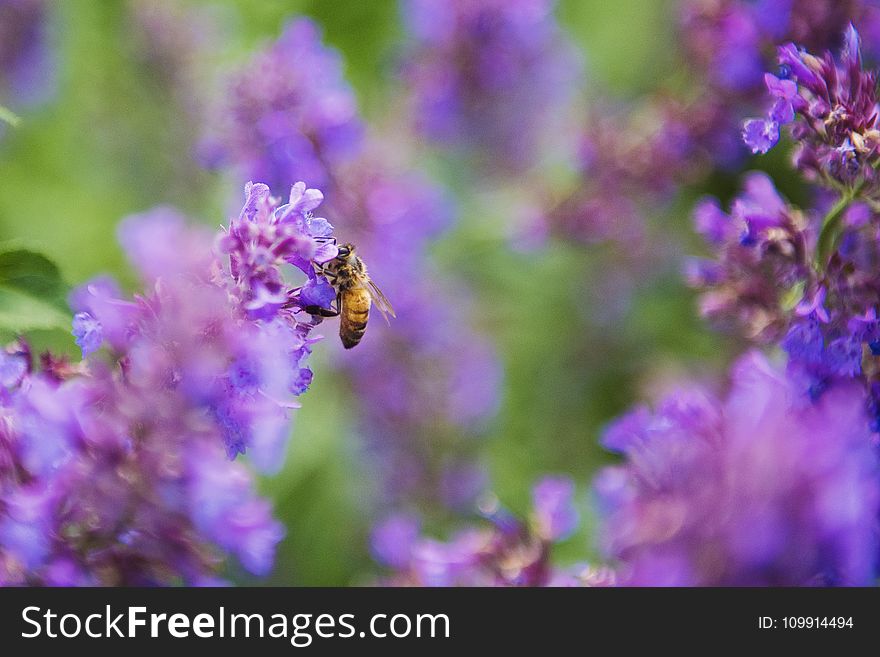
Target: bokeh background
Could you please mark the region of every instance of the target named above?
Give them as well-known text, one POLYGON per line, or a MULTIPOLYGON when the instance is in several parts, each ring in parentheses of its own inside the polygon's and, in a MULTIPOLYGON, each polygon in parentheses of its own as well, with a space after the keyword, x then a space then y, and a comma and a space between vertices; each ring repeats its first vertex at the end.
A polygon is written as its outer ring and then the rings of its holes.
MULTIPOLYGON (((724 369, 740 345, 711 331, 697 316, 694 296, 681 277, 681 256, 701 250, 692 232, 689 211, 696 196, 708 192, 727 198, 737 187, 736 172, 718 173, 648 210, 646 249, 600 241, 588 244, 556 234, 526 246, 512 238, 520 216, 515 207, 528 176, 487 177, 460 165, 453 154, 422 144, 411 164, 447 191, 455 209, 452 227, 427 246, 434 277, 468 288, 447 310, 496 346, 501 369, 496 412, 472 432, 468 451, 485 466, 487 487, 515 513, 527 512, 531 485, 542 475, 559 472, 575 480, 584 523, 554 554, 558 563, 595 558, 588 483, 598 468, 613 459, 598 444, 600 428, 626 408, 683 377, 711 379, 724 369)), ((15 240, 45 253, 59 265, 66 283, 73 285, 102 272, 112 273, 134 291, 137 285, 114 235, 121 218, 161 204, 173 204, 214 228, 225 222, 243 184, 227 171, 209 171, 194 162, 193 151, 205 109, 182 100, 173 57, 193 46, 199 53, 198 76, 185 82, 188 91, 216 95, 220 79, 281 33, 283 25, 295 16, 310 16, 322 29, 326 43, 337 50, 366 121, 382 127, 400 87, 399 60, 405 42, 398 5, 395 1, 283 0, 171 3, 179 16, 199 16, 182 43, 169 34, 168 51, 145 46, 134 16, 135 1, 50 1, 51 93, 38 103, 15 107, 22 123, 0 136, 0 240, 15 240)), ((346 585, 371 581, 378 571, 369 551, 369 534, 377 518, 375 469, 369 465, 360 433, 358 393, 341 373, 347 355, 327 342, 317 345, 312 361, 316 379, 302 401, 283 471, 261 483, 287 530, 269 584, 346 585)), ((675 39, 676 5, 672 0, 559 0, 555 16, 576 47, 580 66, 577 101, 595 114, 610 105, 630 104, 680 74, 683 58, 675 39)), ((38 350, 49 349, 79 357, 58 305, 10 297, 0 315, 29 316, 26 334, 38 350)), ((441 537, 470 518, 468 509, 426 515, 427 530, 441 537)), ((540 173, 564 187, 571 175, 561 168, 540 173)), ((761 160, 762 168, 778 168, 782 155, 761 160)), ((777 175, 783 190, 796 200, 799 191, 777 175)), ((3 338, 12 339, 14 322, 4 322, 3 338)), ((341 234, 344 219, 328 215, 341 234)), ((322 332, 334 340, 335 324, 322 332)), ((365 340, 383 338, 379 330, 365 340)), ((240 583, 252 581, 233 572, 240 583)))

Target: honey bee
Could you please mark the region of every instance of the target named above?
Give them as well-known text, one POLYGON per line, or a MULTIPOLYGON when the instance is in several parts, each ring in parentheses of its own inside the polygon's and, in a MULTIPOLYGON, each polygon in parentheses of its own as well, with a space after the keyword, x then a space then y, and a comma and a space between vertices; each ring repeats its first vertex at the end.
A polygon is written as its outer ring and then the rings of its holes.
POLYGON ((325 277, 337 292, 336 310, 310 306, 305 308, 306 312, 323 317, 340 316, 339 337, 345 349, 350 349, 359 344, 366 330, 372 304, 380 311, 387 322, 389 317, 396 317, 390 302, 369 276, 364 261, 358 256, 354 245, 349 243, 339 246, 338 255, 332 260, 317 268, 317 272, 325 277))

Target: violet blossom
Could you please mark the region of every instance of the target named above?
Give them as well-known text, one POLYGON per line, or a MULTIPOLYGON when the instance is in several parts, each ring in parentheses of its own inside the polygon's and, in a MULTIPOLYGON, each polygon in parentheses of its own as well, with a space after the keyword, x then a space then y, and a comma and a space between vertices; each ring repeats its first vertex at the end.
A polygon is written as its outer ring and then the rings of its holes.
POLYGON ((860 49, 860 38, 854 27, 850 24, 838 62, 828 50, 819 58, 790 43, 778 48, 782 78, 767 73, 764 78, 772 100, 771 108, 766 118, 746 120, 743 130, 744 139, 754 152, 766 152, 778 142, 781 126, 792 124, 792 135, 797 144, 795 159, 799 169, 810 179, 831 187, 836 185, 877 187, 877 150, 880 139, 878 127, 877 82, 876 73, 863 67, 860 49))
POLYGON ((623 584, 646 586, 742 586, 867 585, 873 582, 878 542, 878 468, 876 444, 869 429, 862 386, 851 381, 836 383, 815 403, 804 396, 797 382, 757 353, 749 354, 734 367, 731 390, 723 399, 699 388, 672 393, 653 410, 639 408, 614 423, 605 433, 603 444, 624 456, 624 464, 603 469, 594 483, 603 520, 598 533, 604 550, 616 568, 623 584))
POLYGON ((579 518, 574 502, 574 487, 571 481, 563 477, 545 477, 533 489, 533 506, 528 519, 521 519, 502 508, 494 497, 487 497, 481 505, 484 522, 459 529, 448 541, 441 541, 422 535, 419 518, 409 513, 393 514, 375 527, 371 539, 371 548, 374 558, 390 572, 383 581, 386 585, 401 586, 606 586, 615 584, 615 573, 607 568, 585 564, 563 567, 553 563, 553 546, 566 539, 577 526, 579 518))
POLYGON ((402 67, 402 78, 409 92, 410 112, 417 131, 440 144, 456 146, 481 159, 488 170, 506 169, 516 171, 532 166, 539 156, 541 142, 569 100, 578 68, 574 50, 553 16, 555 0, 404 0, 401 4, 404 23, 409 38, 402 67))
POLYGON ((290 413, 312 376, 305 363, 312 341, 313 318, 301 310, 300 286, 284 283, 282 269, 298 267, 307 281, 317 280, 315 264, 336 256, 329 223, 312 215, 323 195, 301 183, 293 186, 289 203, 281 205, 263 184, 248 183, 244 208, 218 238, 191 225, 172 208, 158 208, 123 221, 119 238, 145 285, 145 293, 128 300, 110 279, 98 278, 70 295, 76 315, 73 328, 87 358, 78 369, 50 356, 42 359, 45 370, 31 371, 27 353, 17 349, 4 354, 5 388, 0 399, 0 580, 4 584, 88 585, 215 584, 229 555, 254 575, 265 576, 272 569, 275 547, 285 530, 272 516, 270 504, 256 495, 250 470, 234 457, 246 452, 256 467, 268 472, 280 467, 290 429, 290 413), (264 290, 269 289, 284 302, 259 305, 264 290))
POLYGON ((255 55, 247 65, 230 78, 200 148, 203 163, 215 167, 225 165, 231 167, 241 178, 265 181, 273 189, 283 188, 295 180, 307 180, 329 191, 328 168, 344 161, 357 152, 363 130, 354 94, 344 79, 339 54, 322 44, 319 27, 309 19, 297 18, 286 25, 278 39, 255 55))

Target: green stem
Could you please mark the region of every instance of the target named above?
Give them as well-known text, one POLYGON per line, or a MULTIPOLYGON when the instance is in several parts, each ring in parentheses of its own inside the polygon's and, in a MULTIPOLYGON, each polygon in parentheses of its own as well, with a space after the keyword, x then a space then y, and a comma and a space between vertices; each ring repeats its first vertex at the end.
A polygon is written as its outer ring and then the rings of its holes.
POLYGON ((2 105, 0 105, 0 121, 5 122, 14 127, 16 127, 20 122, 20 118, 10 110, 2 105))
POLYGON ((858 185, 843 193, 840 198, 824 217, 820 234, 818 239, 816 253, 816 265, 819 270, 823 269, 832 251, 839 234, 839 228, 844 212, 847 208, 859 194, 867 182, 863 179, 858 185))

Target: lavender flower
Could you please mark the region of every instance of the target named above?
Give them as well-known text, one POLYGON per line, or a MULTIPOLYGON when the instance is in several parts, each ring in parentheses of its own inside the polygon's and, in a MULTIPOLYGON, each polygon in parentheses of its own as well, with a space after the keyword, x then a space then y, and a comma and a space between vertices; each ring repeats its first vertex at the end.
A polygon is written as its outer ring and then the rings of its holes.
POLYGON ((371 542, 372 552, 377 561, 394 572, 385 582, 392 585, 423 586, 598 586, 614 584, 614 573, 608 569, 581 564, 568 568, 561 568, 552 564, 552 546, 566 537, 577 525, 578 515, 573 503, 574 486, 569 480, 559 477, 549 477, 539 481, 533 490, 534 505, 530 521, 519 520, 501 507, 493 496, 488 498, 481 506, 487 524, 461 529, 446 543, 420 536, 420 523, 416 517, 406 514, 392 515, 374 529, 371 542))
MULTIPOLYGON (((644 231, 644 207, 655 213, 658 204, 667 204, 681 185, 697 184, 713 169, 734 170, 743 164, 747 152, 742 138, 754 153, 765 153, 779 141, 781 127, 793 119, 797 86, 793 79, 761 76, 773 63, 772 54, 777 46, 791 40, 817 50, 836 49, 844 45, 843 33, 850 21, 869 34, 880 34, 880 4, 874 0, 684 0, 681 4, 676 40, 683 44, 684 66, 693 85, 687 98, 664 87, 640 100, 634 107, 599 107, 582 126, 579 185, 560 202, 544 203, 554 209, 542 218, 553 232, 588 243, 613 241, 633 248, 644 231), (764 107, 768 84, 775 99, 766 118, 746 120, 764 107), (734 135, 737 127, 742 125, 742 137, 734 135)), ((836 151, 833 167, 844 175, 851 175, 858 152, 855 142, 836 151)))
POLYGON ((742 359, 734 369, 731 393, 723 401, 700 389, 679 392, 662 401, 655 412, 642 407, 610 426, 603 439, 605 446, 626 456, 625 464, 604 469, 595 482, 603 519, 600 534, 605 552, 618 563, 622 583, 633 585, 866 585, 873 580, 877 545, 878 481, 877 453, 864 410, 863 387, 849 381, 832 386, 815 405, 801 395, 797 384, 755 352, 742 359))
MULTIPOLYGON (((231 167, 250 176, 303 177, 311 170, 327 182, 328 212, 343 224, 336 226, 363 256, 371 276, 393 302, 398 318, 387 327, 378 316, 371 318, 366 339, 339 364, 360 400, 361 416, 358 426, 382 489, 378 493, 383 503, 392 507, 404 500, 443 501, 454 506, 470 504, 483 488, 483 474, 472 462, 475 442, 462 437, 476 433, 497 408, 500 368, 491 345, 462 322, 465 293, 440 286, 426 256, 427 244, 449 226, 453 214, 447 196, 425 177, 408 171, 407 155, 391 148, 375 135, 363 135, 352 92, 342 79, 337 55, 320 44, 312 23, 299 19, 290 24, 278 42, 269 46, 230 88, 229 120, 241 128, 220 136, 231 167), (279 148, 251 125, 260 119, 281 126, 279 148)), ((287 304, 282 280, 248 275, 253 293, 244 301, 253 317, 273 313, 287 304)), ((327 306, 336 294, 320 277, 307 280, 298 292, 298 307, 327 306)), ((318 242, 330 232, 326 222, 312 218, 303 229, 318 242)), ((332 246, 327 244, 312 256, 317 261, 333 257, 332 246)), ((290 202, 305 207, 317 200, 304 192, 302 198, 290 202)))
POLYGON ((754 172, 746 177, 743 193, 734 200, 729 215, 721 209, 716 199, 706 198, 699 202, 693 212, 696 228, 716 251, 716 259, 707 261, 694 261, 690 264, 689 283, 706 290, 700 301, 702 314, 720 326, 740 329, 749 337, 762 342, 778 340, 787 329, 791 316, 790 296, 803 289, 811 275, 811 257, 816 238, 816 217, 802 212, 786 203, 766 174, 754 172))
POLYGON ((293 180, 308 180, 323 188, 331 182, 327 168, 347 159, 357 151, 363 129, 358 113, 354 94, 342 76, 342 67, 338 54, 323 45, 318 27, 311 20, 300 18, 288 23, 278 40, 254 57, 250 64, 230 80, 224 99, 229 104, 216 109, 217 115, 201 148, 204 163, 214 165, 229 164, 242 178, 265 181, 273 188, 283 188, 293 180))
POLYGON ((877 186, 876 153, 880 139, 880 131, 877 127, 877 74, 863 68, 860 52, 860 38, 852 24, 847 31, 839 62, 835 62, 829 51, 821 59, 799 49, 791 42, 778 49, 783 79, 767 73, 765 82, 773 100, 772 108, 765 119, 749 119, 744 125, 744 139, 754 152, 765 152, 778 141, 780 126, 799 120, 793 124, 792 135, 799 145, 795 158, 799 167, 809 178, 832 187, 837 183, 848 186, 877 186))
POLYGON ((51 357, 42 359, 47 371, 23 374, 8 363, 7 390, 0 400, 0 581, 9 584, 196 584, 213 581, 228 554, 254 575, 269 573, 283 529, 272 517, 269 503, 257 497, 249 471, 233 458, 246 451, 259 468, 270 471, 280 466, 290 428, 289 412, 312 376, 304 362, 310 350, 312 318, 301 310, 300 288, 283 283, 281 268, 292 264, 315 278, 315 258, 333 258, 336 248, 326 240, 332 229, 311 213, 323 196, 300 183, 293 187, 289 204, 280 205, 265 185, 248 183, 244 209, 219 238, 187 225, 184 216, 167 207, 127 219, 120 227, 120 239, 147 287, 144 294, 127 301, 109 279, 96 279, 70 296, 77 313, 73 329, 89 358, 78 371, 51 357), (270 286, 283 303, 255 305, 270 286))
POLYGON ((878 398, 880 370, 876 362, 878 334, 877 309, 880 304, 880 284, 875 273, 878 260, 874 146, 876 113, 875 72, 864 69, 859 56, 859 37, 853 28, 848 29, 842 63, 836 64, 828 52, 821 61, 790 44, 780 49, 780 55, 792 78, 764 77, 775 98, 768 122, 794 122, 793 135, 798 143, 797 166, 808 179, 836 190, 837 198, 826 192, 817 205, 824 212, 798 210, 782 200, 767 177, 755 173, 748 179, 746 193, 735 201, 728 217, 713 200, 705 200, 694 213, 700 230, 717 252, 714 261, 692 263, 690 281, 706 290, 701 301, 703 312, 712 318, 740 325, 749 337, 765 342, 779 342, 788 354, 791 374, 814 399, 839 380, 856 379, 866 385, 874 427, 880 427, 878 398))
POLYGON ((569 97, 577 67, 572 48, 553 17, 554 0, 457 0, 450 2, 439 0, 406 0, 402 5, 404 23, 410 38, 402 75, 411 95, 412 114, 418 131, 439 143, 458 145, 484 158, 495 171, 499 167, 517 170, 533 165, 538 152, 543 129, 549 127, 569 97))
POLYGON ((734 95, 751 94, 759 90, 761 72, 765 70, 767 54, 772 52, 775 46, 789 40, 820 51, 841 46, 841 35, 849 22, 870 31, 878 24, 880 5, 874 0, 688 0, 681 4, 680 21, 686 51, 697 69, 706 72, 709 83, 720 91, 734 95))

